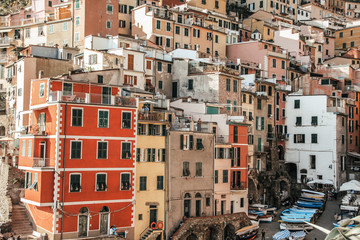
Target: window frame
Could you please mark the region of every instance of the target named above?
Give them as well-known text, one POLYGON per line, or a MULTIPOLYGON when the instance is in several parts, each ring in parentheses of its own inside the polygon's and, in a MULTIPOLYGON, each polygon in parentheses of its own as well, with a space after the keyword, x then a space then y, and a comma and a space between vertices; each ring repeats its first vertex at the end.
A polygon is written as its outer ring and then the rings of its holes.
POLYGON ((121 116, 121 128, 124 129, 132 129, 132 111, 122 111, 121 116), (124 127, 124 113, 130 113, 130 126, 128 127, 124 127))
POLYGON ((74 127, 83 127, 84 111, 84 109, 79 107, 72 107, 71 110, 71 126, 74 127), (81 110, 81 125, 77 126, 79 125, 74 125, 73 122, 73 115, 74 117, 73 113, 73 110, 81 110))
MULTIPOLYGON (((132 142, 126 141, 122 141, 121 144, 121 152, 120 159, 132 159, 132 142), (130 150, 129 148, 130 152, 130 157, 128 158, 123 158, 123 149, 125 148, 122 146, 126 144, 130 144, 130 150)), ((126 155, 126 152, 125 153, 126 155)))
POLYGON ((110 115, 110 111, 107 109, 98 109, 97 125, 97 128, 109 128, 109 120, 110 116, 108 115, 110 115), (100 126, 100 111, 103 111, 108 113, 107 120, 107 125, 106 127, 100 126))
POLYGON ((120 174, 120 191, 131 191, 132 186, 131 183, 131 178, 132 176, 130 172, 123 172, 121 173, 120 174), (123 189, 122 186, 122 176, 124 175, 129 175, 129 189, 123 189))
POLYGON ((147 191, 147 176, 139 176, 139 191, 147 191), (142 184, 141 179, 145 179, 145 187, 146 188, 142 189, 142 184))
POLYGON ((70 159, 82 159, 82 153, 83 145, 83 141, 81 140, 70 140, 70 159), (80 147, 80 157, 78 158, 74 158, 72 155, 73 146, 72 145, 73 142, 80 142, 81 146, 80 147))
POLYGON ((82 188, 81 186, 82 174, 80 173, 70 173, 69 176, 69 193, 74 193, 81 192, 82 188), (78 175, 80 176, 79 181, 79 191, 71 191, 71 176, 74 175, 78 175))
POLYGON ((108 150, 109 146, 108 141, 97 141, 96 154, 96 158, 97 160, 108 159, 108 150), (106 158, 99 158, 99 143, 106 143, 106 158))
POLYGON ((95 176, 95 192, 105 192, 108 190, 107 179, 108 181, 107 174, 106 172, 97 172, 95 176), (97 190, 98 175, 101 175, 99 174, 104 175, 105 175, 105 189, 103 190, 97 190))

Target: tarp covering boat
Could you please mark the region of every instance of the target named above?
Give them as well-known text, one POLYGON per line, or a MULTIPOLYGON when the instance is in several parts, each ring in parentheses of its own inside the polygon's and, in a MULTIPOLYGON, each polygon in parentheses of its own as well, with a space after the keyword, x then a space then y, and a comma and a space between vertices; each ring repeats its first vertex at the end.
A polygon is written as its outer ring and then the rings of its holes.
POLYGON ((288 239, 290 236, 290 231, 288 230, 284 230, 282 231, 281 231, 277 233, 274 235, 273 236, 273 240, 277 240, 288 239))
POLYGON ((301 239, 305 238, 306 234, 304 231, 298 231, 291 233, 291 236, 295 239, 301 239))
POLYGON ((360 182, 356 180, 351 180, 351 181, 344 183, 340 186, 340 191, 360 191, 360 182))

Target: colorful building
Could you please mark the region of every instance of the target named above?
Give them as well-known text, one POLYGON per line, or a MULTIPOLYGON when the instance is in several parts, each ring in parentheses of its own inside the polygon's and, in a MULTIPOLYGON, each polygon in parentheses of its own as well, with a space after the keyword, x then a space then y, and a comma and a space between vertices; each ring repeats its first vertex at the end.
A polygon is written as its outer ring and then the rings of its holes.
POLYGON ((88 237, 107 235, 111 225, 115 225, 119 231, 128 233, 128 238, 134 237, 135 164, 136 134, 137 115, 135 98, 121 97, 119 86, 87 83, 73 81, 69 78, 63 79, 38 79, 31 82, 30 120, 28 126, 24 126, 20 139, 19 169, 25 170, 25 195, 22 200, 33 218, 38 232, 47 233, 50 239, 88 237))

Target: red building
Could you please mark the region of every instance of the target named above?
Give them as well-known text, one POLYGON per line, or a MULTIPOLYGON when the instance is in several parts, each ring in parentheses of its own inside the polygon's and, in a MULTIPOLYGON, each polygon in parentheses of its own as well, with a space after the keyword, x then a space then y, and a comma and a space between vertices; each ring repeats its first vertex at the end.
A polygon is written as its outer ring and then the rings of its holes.
POLYGON ((107 234, 110 226, 115 225, 119 231, 128 231, 128 238, 132 239, 134 223, 134 186, 135 162, 134 158, 136 126, 136 98, 120 97, 121 88, 117 86, 83 83, 69 80, 51 79, 32 80, 31 87, 30 116, 30 125, 25 128, 20 138, 19 169, 25 170, 25 197, 22 199, 36 224, 36 232, 47 233, 50 239, 59 238, 61 234, 66 238, 72 238, 103 235, 107 234))

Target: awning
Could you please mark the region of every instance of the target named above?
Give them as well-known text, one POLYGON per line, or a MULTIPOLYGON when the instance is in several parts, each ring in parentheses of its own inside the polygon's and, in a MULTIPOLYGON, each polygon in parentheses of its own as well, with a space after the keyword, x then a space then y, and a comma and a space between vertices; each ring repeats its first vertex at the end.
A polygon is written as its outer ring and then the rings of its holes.
POLYGON ((352 157, 359 158, 360 160, 360 154, 355 152, 348 152, 348 155, 352 157))
POLYGON ((13 30, 11 29, 0 29, 0 33, 10 32, 13 30))

